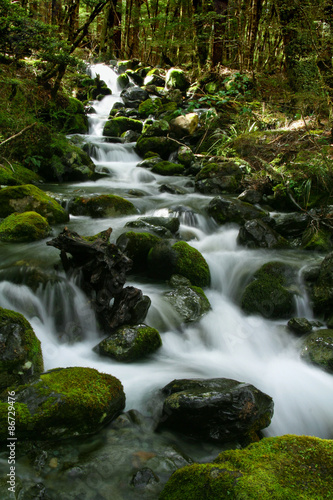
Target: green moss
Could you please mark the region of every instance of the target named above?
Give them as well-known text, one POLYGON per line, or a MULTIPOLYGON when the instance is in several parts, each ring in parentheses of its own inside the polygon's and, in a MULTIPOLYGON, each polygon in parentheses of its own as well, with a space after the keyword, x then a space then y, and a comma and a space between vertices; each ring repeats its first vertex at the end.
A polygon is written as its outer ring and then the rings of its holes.
POLYGON ((190 288, 194 291, 203 299, 202 306, 203 313, 207 312, 211 309, 211 305, 202 288, 197 286, 191 286, 190 288))
POLYGON ((162 239, 157 236, 147 232, 136 232, 130 231, 122 234, 117 240, 117 244, 127 256, 133 260, 133 270, 142 270, 146 268, 146 264, 147 258, 149 251, 162 239))
POLYGON ((310 228, 303 233, 302 241, 302 245, 304 249, 325 252, 332 250, 331 232, 321 229, 314 231, 310 228))
POLYGON ((5 185, 12 186, 25 184, 29 183, 37 183, 41 178, 38 174, 16 162, 12 163, 12 168, 4 162, 0 166, 0 185, 5 185))
MULTIPOLYGON (((78 367, 73 368, 55 369, 41 375, 39 380, 31 384, 14 388, 16 393, 18 416, 16 423, 16 436, 25 439, 41 438, 66 437, 94 433, 105 423, 113 418, 124 408, 125 400, 122 386, 118 379, 110 375, 101 373, 94 369, 78 367)), ((3 405, 1 403, 0 419, 3 425, 3 405)), ((5 426, 1 425, 2 430, 6 433, 5 426)), ((1 431, 1 438, 5 437, 1 431)))
POLYGON ((125 117, 115 117, 112 119, 107 121, 104 127, 103 132, 103 136, 114 137, 120 137, 122 133, 128 130, 132 130, 141 133, 143 125, 141 121, 125 117))
POLYGON ((26 212, 22 213, 14 213, 3 220, 0 224, 0 240, 7 242, 26 242, 33 241, 45 238, 49 235, 51 230, 49 225, 47 219, 35 212, 26 212))
POLYGON ((89 215, 92 217, 108 217, 116 215, 126 215, 135 214, 136 210, 133 204, 129 201, 121 197, 114 195, 100 195, 92 198, 78 197, 73 200, 70 209, 74 215, 89 215))
POLYGON ((322 500, 331 498, 331 487, 333 479, 333 441, 312 437, 287 435, 282 437, 266 438, 241 450, 232 450, 221 453, 213 463, 207 464, 196 464, 179 469, 172 475, 159 498, 161 500, 220 500, 224 499, 245 500, 296 500, 300 499, 307 500, 317 499, 322 500))
POLYGON ((184 165, 180 164, 176 164, 168 161, 163 161, 158 163, 152 167, 152 172, 156 173, 157 174, 165 176, 180 175, 184 173, 184 165))
POLYGON ((22 186, 8 187, 0 190, 0 217, 6 217, 15 212, 21 213, 27 211, 34 211, 46 218, 51 223, 68 222, 68 214, 56 201, 34 185, 22 185, 22 186))
POLYGON ((307 361, 333 374, 333 329, 322 329, 309 334, 305 339, 303 345, 301 353, 301 357, 307 361))
POLYGON ((181 241, 174 244, 172 248, 177 254, 177 259, 175 273, 182 275, 189 279, 194 286, 205 287, 210 284, 210 273, 208 265, 201 253, 185 242, 181 241))
POLYGON ((147 118, 150 114, 154 115, 159 112, 162 108, 162 103, 160 98, 154 99, 154 100, 150 98, 140 103, 140 104, 138 108, 139 115, 145 118, 147 118))
POLYGON ((179 148, 179 143, 167 137, 145 137, 141 136, 138 140, 136 145, 136 149, 139 155, 144 157, 147 152, 151 152, 156 153, 162 157, 163 159, 167 160, 170 154, 175 151, 179 148))

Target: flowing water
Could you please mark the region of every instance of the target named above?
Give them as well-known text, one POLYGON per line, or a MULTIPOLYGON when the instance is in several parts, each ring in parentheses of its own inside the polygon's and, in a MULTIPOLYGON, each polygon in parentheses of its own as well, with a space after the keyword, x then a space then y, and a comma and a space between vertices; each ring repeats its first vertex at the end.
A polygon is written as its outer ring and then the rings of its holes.
MULTIPOLYGON (((116 86, 116 73, 104 65, 91 66, 92 76, 98 74, 114 90, 112 95, 92 103, 95 112, 89 116, 90 131, 84 138, 89 147, 97 171, 104 174, 98 181, 48 185, 47 189, 66 201, 73 195, 112 193, 128 198, 136 206, 138 214, 134 216, 93 219, 86 217, 71 217, 68 227, 82 234, 91 235, 112 226, 112 243, 123 232, 125 223, 143 215, 178 216, 181 222, 180 235, 203 254, 210 267, 212 278, 211 287, 205 291, 213 309, 196 324, 184 326, 162 297, 167 288, 167 284, 132 276, 127 284, 138 286, 151 298, 152 304, 145 322, 159 330, 162 336, 163 346, 155 355, 142 362, 123 364, 97 355, 92 350, 101 337, 97 329, 93 312, 88 307, 84 296, 75 283, 69 281, 63 273, 52 271, 54 264, 58 262, 59 253, 56 249, 46 246, 44 241, 27 245, 0 245, 3 257, 0 273, 0 306, 22 312, 30 322, 41 341, 46 370, 57 367, 88 366, 118 377, 123 384, 126 395, 126 409, 137 409, 144 414, 149 414, 149 399, 154 392, 175 378, 209 377, 227 377, 251 383, 274 398, 275 407, 274 417, 269 428, 264 431, 265 436, 291 433, 333 438, 333 376, 301 361, 299 355, 299 340, 286 330, 284 322, 272 321, 256 316, 243 314, 239 306, 241 292, 255 271, 264 263, 273 260, 289 262, 301 269, 319 261, 323 257, 306 252, 251 250, 236 245, 238 229, 234 224, 219 227, 206 215, 205 209, 212 197, 196 193, 189 183, 189 178, 177 177, 162 177, 136 166, 140 159, 134 149, 135 144, 108 143, 102 137, 103 126, 114 102, 121 101, 119 90, 116 86), (33 292, 27 285, 15 284, 13 269, 22 274, 26 264, 40 268, 40 272, 53 273, 53 279, 33 292), (168 183, 182 187, 188 192, 184 196, 159 192, 161 185, 168 183)), ((312 320, 312 312, 302 283, 301 271, 298 286, 302 293, 295 304, 296 314, 312 320)), ((53 230, 57 235, 64 227, 60 226, 53 230)))

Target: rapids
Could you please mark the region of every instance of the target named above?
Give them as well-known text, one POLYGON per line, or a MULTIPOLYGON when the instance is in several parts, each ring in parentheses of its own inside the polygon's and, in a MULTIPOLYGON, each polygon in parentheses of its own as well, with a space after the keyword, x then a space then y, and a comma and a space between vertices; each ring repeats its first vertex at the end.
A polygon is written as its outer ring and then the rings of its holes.
MULTIPOLYGON (((66 201, 74 192, 81 195, 111 193, 130 199, 138 210, 138 215, 105 219, 92 219, 88 217, 71 217, 68 227, 82 234, 91 235, 112 226, 111 241, 115 242, 127 222, 143 215, 175 215, 180 218, 180 235, 204 255, 210 267, 212 278, 211 287, 205 291, 213 309, 198 323, 181 327, 176 314, 162 297, 168 285, 131 275, 127 283, 142 289, 153 301, 145 323, 158 329, 162 335, 163 346, 155 355, 141 362, 125 364, 100 357, 91 350, 102 336, 97 329, 93 311, 87 308, 85 297, 76 284, 68 280, 62 272, 53 272, 53 265, 58 262, 58 250, 46 246, 45 241, 26 245, 1 244, 2 262, 0 269, 0 306, 22 312, 30 322, 41 342, 46 370, 57 367, 88 366, 118 377, 123 384, 126 395, 126 410, 136 408, 144 414, 149 414, 149 399, 155 390, 162 387, 175 378, 199 378, 226 377, 251 383, 274 398, 275 409, 273 421, 263 435, 272 436, 290 433, 312 435, 324 438, 333 438, 333 376, 305 363, 299 358, 299 340, 285 329, 286 322, 268 320, 258 316, 243 314, 239 306, 241 292, 255 271, 264 263, 273 260, 294 263, 300 270, 321 260, 323 256, 297 251, 248 250, 237 245, 238 226, 232 225, 218 226, 204 213, 211 197, 194 192, 193 187, 188 187, 189 179, 180 177, 163 177, 136 166, 140 159, 134 149, 135 144, 114 144, 103 141, 102 130, 112 105, 121 100, 114 70, 99 64, 90 67, 92 76, 99 74, 112 90, 113 94, 91 104, 95 112, 89 115, 90 130, 84 139, 89 145, 96 170, 104 174, 99 180, 79 183, 55 184, 44 187, 66 201), (21 259, 56 275, 55 279, 33 292, 28 286, 15 284, 9 277, 9 271, 14 267, 19 268, 21 259), (170 182, 187 190, 186 196, 159 192, 160 185, 170 182), (79 320, 81 341, 73 341, 71 329, 79 320), (134 190, 139 191, 142 196, 136 196, 134 190)), ((298 315, 313 319, 311 308, 300 277, 297 285, 301 293, 295 305, 298 315)), ((57 235, 63 228, 59 226, 53 230, 57 235)))

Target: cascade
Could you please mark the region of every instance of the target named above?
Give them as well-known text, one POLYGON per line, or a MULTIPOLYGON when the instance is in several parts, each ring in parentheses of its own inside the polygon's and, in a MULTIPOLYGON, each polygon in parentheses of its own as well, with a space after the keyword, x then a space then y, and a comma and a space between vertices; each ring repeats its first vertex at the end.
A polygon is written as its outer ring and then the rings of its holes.
MULTIPOLYGON (((139 288, 153 300, 145 323, 158 329, 162 335, 163 347, 145 362, 126 364, 99 357, 92 349, 100 337, 92 311, 88 308, 84 295, 75 284, 62 275, 59 282, 40 288, 34 293, 27 286, 10 283, 2 272, 0 286, 0 306, 23 312, 41 340, 46 370, 58 367, 77 366, 89 366, 118 377, 123 383, 127 402, 126 409, 137 409, 147 415, 147 402, 154 391, 176 378, 210 377, 227 377, 250 383, 274 398, 275 410, 271 426, 263 432, 266 436, 290 433, 332 437, 333 390, 333 376, 303 362, 299 357, 299 341, 286 331, 282 322, 244 314, 239 307, 240 292, 256 270, 266 262, 273 260, 292 263, 300 267, 315 261, 317 257, 283 251, 251 250, 238 246, 236 241, 238 230, 233 224, 219 227, 205 214, 205 208, 212 197, 196 193, 187 187, 188 194, 174 195, 158 191, 161 185, 168 182, 184 187, 189 179, 163 177, 136 166, 140 159, 135 152, 133 144, 107 143, 102 136, 102 131, 113 103, 121 101, 115 71, 101 64, 90 67, 92 77, 99 74, 112 90, 113 94, 92 103, 93 113, 89 115, 90 128, 85 140, 89 144, 96 170, 104 175, 97 181, 81 182, 52 187, 54 192, 67 196, 74 191, 84 194, 112 193, 131 199, 138 211, 137 215, 92 220, 88 217, 71 217, 68 227, 82 234, 94 234, 111 226, 113 230, 111 237, 113 243, 124 230, 125 223, 144 215, 177 215, 181 222, 180 233, 190 244, 201 252, 210 266, 212 283, 206 294, 213 308, 196 324, 191 324, 179 330, 176 317, 163 297, 166 286, 149 281, 140 282, 138 278, 128 284, 139 288), (70 336, 70 325, 77 323, 78 317, 82 336, 78 342, 70 336), (71 296, 71 302, 59 307, 60 296, 71 296), (130 190, 140 189, 145 196, 131 197, 130 190), (64 311, 61 321, 57 320, 60 308, 64 311)), ((58 253, 43 243, 34 245, 31 255, 36 255, 35 260, 52 265, 58 253)), ((305 292, 298 300, 298 314, 313 319, 305 292)), ((5 260, 7 267, 18 259, 18 250, 11 254, 9 245, 5 260)), ((24 244, 19 250, 25 252, 24 244)))

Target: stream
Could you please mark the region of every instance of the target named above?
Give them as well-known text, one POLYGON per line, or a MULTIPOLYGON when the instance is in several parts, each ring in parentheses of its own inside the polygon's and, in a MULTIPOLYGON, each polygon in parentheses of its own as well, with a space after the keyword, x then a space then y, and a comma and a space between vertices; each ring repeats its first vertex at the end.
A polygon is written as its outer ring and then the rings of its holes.
MULTIPOLYGON (((187 177, 162 177, 136 165, 141 159, 135 152, 134 143, 123 144, 106 142, 102 135, 103 128, 113 104, 122 100, 116 82, 117 74, 105 65, 94 65, 90 68, 93 78, 98 73, 112 90, 112 95, 91 103, 96 113, 89 115, 90 131, 83 139, 89 146, 97 171, 104 175, 96 181, 45 185, 44 189, 54 193, 63 203, 75 194, 81 196, 108 193, 119 195, 131 201, 137 209, 137 215, 98 219, 82 216, 71 216, 67 227, 83 235, 93 235, 112 226, 111 241, 115 243, 126 223, 144 215, 165 216, 178 216, 180 221, 180 237, 201 252, 209 265, 212 278, 211 286, 204 290, 213 308, 197 323, 183 325, 162 294, 169 289, 168 284, 141 276, 130 275, 126 284, 140 288, 152 301, 145 323, 158 329, 164 345, 152 356, 143 361, 126 364, 98 356, 92 349, 101 339, 92 310, 88 308, 83 292, 60 270, 54 271, 54 265, 59 263, 59 251, 46 245, 46 240, 29 244, 1 244, 2 261, 0 268, 0 306, 23 313, 30 323, 41 342, 46 370, 58 367, 81 366, 92 367, 115 376, 122 382, 126 396, 126 410, 135 409, 146 415, 150 415, 149 399, 154 392, 176 378, 207 378, 226 377, 253 384, 274 399, 274 415, 270 426, 262 432, 266 437, 292 433, 311 435, 323 438, 332 438, 333 393, 333 376, 302 361, 299 355, 300 340, 286 329, 286 321, 273 321, 254 315, 245 315, 239 306, 242 291, 256 270, 268 261, 277 260, 295 265, 300 269, 298 286, 302 293, 295 304, 297 316, 313 319, 311 307, 301 280, 301 269, 321 261, 323 255, 297 250, 251 250, 237 245, 238 225, 219 226, 204 212, 212 197, 195 192, 187 177), (34 292, 26 286, 14 284, 9 277, 12 267, 19 268, 21 261, 55 276, 45 289, 39 288, 34 292), (168 183, 179 186, 187 190, 185 195, 160 192, 160 186, 168 183), (79 322, 83 339, 79 342, 71 341, 71 327, 79 322)), ((53 235, 57 235, 64 227, 54 226, 53 235)))

